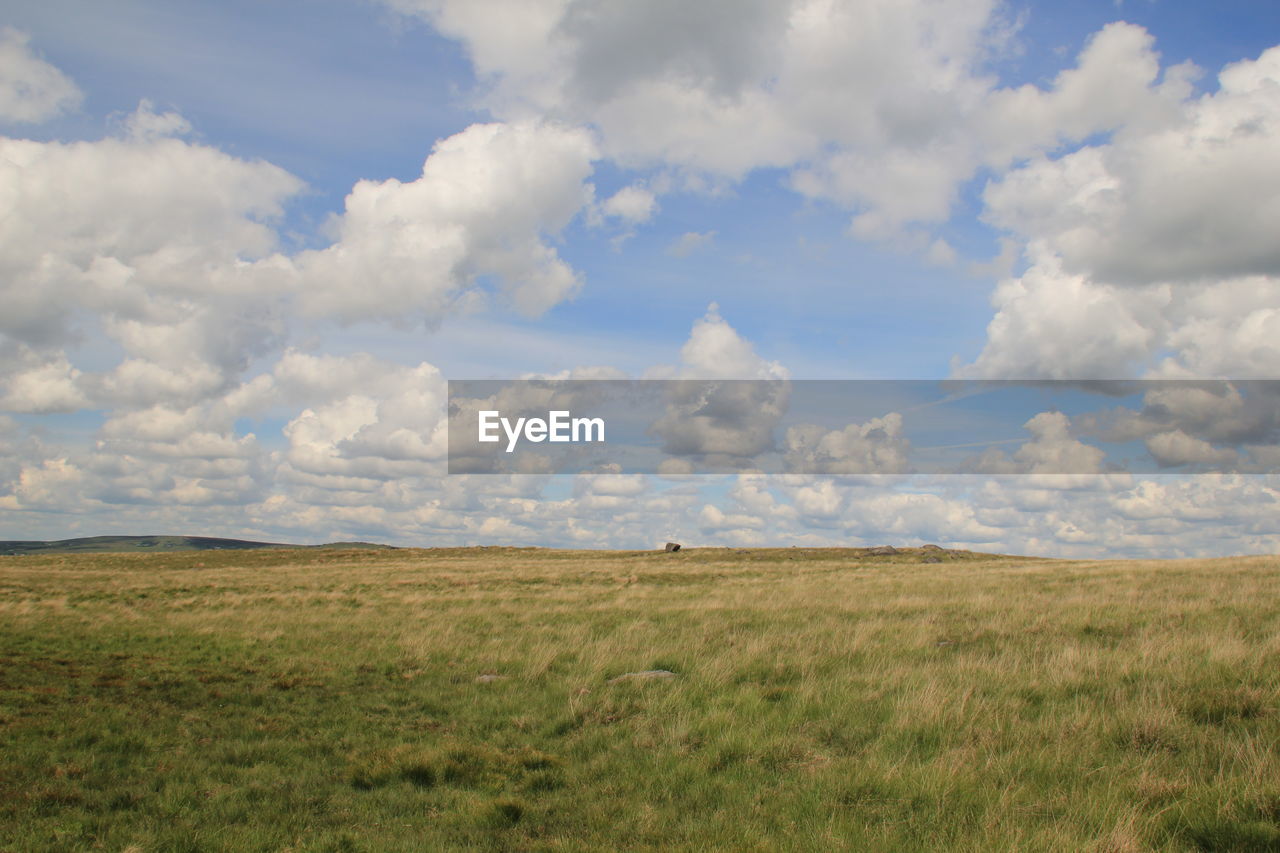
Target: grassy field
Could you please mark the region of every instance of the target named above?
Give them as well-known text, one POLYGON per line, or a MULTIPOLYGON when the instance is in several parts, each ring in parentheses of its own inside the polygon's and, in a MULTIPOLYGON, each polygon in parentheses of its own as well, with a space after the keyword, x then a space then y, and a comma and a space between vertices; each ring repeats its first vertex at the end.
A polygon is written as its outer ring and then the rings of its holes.
POLYGON ((930 565, 917 550, 884 557, 835 550, 693 550, 675 554, 468 549, 371 551, 264 551, 0 557, 0 850, 781 850, 1027 851, 1280 850, 1280 557, 1170 562, 1061 562, 955 554, 930 565), (660 669, 674 677, 613 680, 626 673, 660 669))

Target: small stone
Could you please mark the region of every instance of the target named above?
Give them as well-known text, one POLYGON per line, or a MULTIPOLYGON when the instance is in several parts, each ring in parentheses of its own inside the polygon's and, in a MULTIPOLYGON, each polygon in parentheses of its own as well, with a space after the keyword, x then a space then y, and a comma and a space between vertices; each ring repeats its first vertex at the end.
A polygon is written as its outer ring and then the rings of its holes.
POLYGON ((608 684, 614 684, 626 680, 651 679, 665 679, 675 677, 675 673, 665 670, 649 670, 644 671, 625 673, 607 681, 608 684))
POLYGON ((666 542, 664 548, 665 552, 677 552, 681 550, 681 544, 672 542, 666 542))
POLYGON ((943 562, 938 556, 932 555, 928 555, 923 558, 922 562, 928 564, 935 564, 943 562))
POLYGON ((867 552, 869 555, 882 556, 894 555, 900 552, 892 546, 885 545, 871 548, 867 552))
POLYGON ((475 678, 475 683, 489 683, 501 680, 505 680, 507 676, 495 674, 482 674, 475 678))

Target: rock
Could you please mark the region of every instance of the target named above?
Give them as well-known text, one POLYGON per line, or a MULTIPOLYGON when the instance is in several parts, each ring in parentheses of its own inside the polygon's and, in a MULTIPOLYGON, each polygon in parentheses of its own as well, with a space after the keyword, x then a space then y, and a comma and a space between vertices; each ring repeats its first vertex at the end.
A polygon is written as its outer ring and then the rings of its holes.
POLYGON ((678 543, 670 542, 666 542, 664 548, 665 552, 676 552, 680 551, 682 546, 678 543))
POLYGON ((929 555, 924 557, 922 561, 923 563, 932 564, 940 563, 943 561, 940 557, 933 555, 929 555))
POLYGON ((675 673, 665 670, 649 670, 644 671, 625 673, 607 681, 608 684, 614 684, 622 681, 629 680, 664 679, 675 677, 675 673))
POLYGON ((942 547, 935 544, 926 544, 921 546, 921 550, 926 551, 945 551, 942 547))
POLYGON ((500 680, 504 680, 508 677, 506 676, 495 674, 482 674, 475 678, 475 683, 489 683, 500 680))
POLYGON ((885 546, 879 546, 871 548, 867 552, 869 555, 880 556, 894 555, 900 552, 892 546, 885 546))

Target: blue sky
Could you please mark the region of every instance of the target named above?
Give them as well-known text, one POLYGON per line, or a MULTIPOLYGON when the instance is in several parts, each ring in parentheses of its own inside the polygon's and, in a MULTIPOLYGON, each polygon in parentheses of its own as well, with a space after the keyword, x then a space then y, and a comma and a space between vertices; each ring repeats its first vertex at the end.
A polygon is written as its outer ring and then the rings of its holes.
MULTIPOLYGON (((595 472, 572 485, 533 478, 475 482, 442 474, 442 380, 547 374, 759 378, 1276 378, 1280 260, 1273 246, 1280 201, 1280 7, 1252 2, 923 3, 868 0, 629 5, 615 0, 85 3, 0 4, 0 132, 5 148, 2 282, 0 536, 23 538, 138 532, 190 532, 317 541, 358 536, 408 544, 544 544, 642 547, 677 536, 694 544, 782 544, 941 539, 975 547, 1060 554, 1241 552, 1275 548, 1278 532, 1263 520, 1278 498, 1270 478, 1053 481, 1032 469, 963 489, 917 479, 882 488, 794 477, 696 483, 595 472)), ((1174 419, 1135 425, 1134 445, 1191 464, 1248 449, 1190 398, 1171 402, 1174 419)), ((1061 441, 1090 441, 1074 412, 1061 441)))

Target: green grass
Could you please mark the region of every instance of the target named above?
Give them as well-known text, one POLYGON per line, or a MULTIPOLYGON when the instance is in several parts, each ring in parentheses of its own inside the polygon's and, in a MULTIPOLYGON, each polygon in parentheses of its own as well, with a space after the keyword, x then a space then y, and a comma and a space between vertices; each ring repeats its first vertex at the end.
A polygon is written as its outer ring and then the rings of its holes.
POLYGON ((7 557, 0 565, 0 850, 567 850, 1280 851, 1280 558, 1155 563, 1042 561, 954 553, 930 565, 917 550, 885 557, 835 550, 692 550, 676 554, 467 549, 430 551, 301 550, 7 557), (676 678, 606 683, 618 674, 649 669, 673 670, 676 678))

